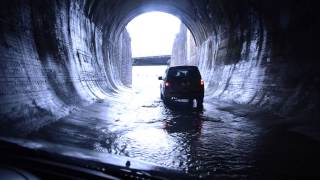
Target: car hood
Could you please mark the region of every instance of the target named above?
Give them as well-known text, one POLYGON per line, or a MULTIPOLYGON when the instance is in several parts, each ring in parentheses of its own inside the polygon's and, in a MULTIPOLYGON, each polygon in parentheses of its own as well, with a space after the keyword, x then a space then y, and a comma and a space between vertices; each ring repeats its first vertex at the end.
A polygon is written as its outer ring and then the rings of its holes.
MULTIPOLYGON (((50 156, 52 161, 53 157, 59 157, 61 163, 61 159, 67 163, 69 163, 68 158, 76 159, 78 163, 79 162, 94 162, 95 165, 99 164, 104 166, 99 167, 116 167, 117 169, 124 170, 127 172, 131 170, 136 172, 138 171, 143 173, 152 175, 155 171, 158 177, 159 173, 165 175, 162 177, 188 177, 184 174, 176 170, 170 169, 156 165, 152 163, 149 163, 128 157, 110 154, 97 152, 92 150, 88 150, 84 149, 71 147, 63 145, 55 144, 43 141, 39 141, 13 138, 0 137, 1 144, 6 143, 10 145, 4 145, 0 146, 2 154, 3 152, 3 147, 5 147, 7 151, 11 151, 10 146, 14 148, 13 150, 20 148, 27 151, 32 151, 32 153, 25 153, 27 155, 24 156, 30 157, 30 154, 41 154, 46 156, 50 156)), ((19 153, 16 154, 19 156, 24 153, 19 153)))

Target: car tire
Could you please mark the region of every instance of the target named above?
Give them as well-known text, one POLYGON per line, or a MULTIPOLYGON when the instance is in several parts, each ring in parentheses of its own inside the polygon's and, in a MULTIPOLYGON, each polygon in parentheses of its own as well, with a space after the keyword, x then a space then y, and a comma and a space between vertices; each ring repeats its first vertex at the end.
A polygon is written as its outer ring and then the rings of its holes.
POLYGON ((198 109, 202 109, 203 107, 203 98, 198 98, 196 99, 197 103, 197 107, 198 109))
POLYGON ((188 104, 192 109, 193 107, 193 100, 195 99, 190 99, 188 100, 188 104))
POLYGON ((166 104, 170 104, 170 98, 166 97, 163 97, 163 102, 166 104))

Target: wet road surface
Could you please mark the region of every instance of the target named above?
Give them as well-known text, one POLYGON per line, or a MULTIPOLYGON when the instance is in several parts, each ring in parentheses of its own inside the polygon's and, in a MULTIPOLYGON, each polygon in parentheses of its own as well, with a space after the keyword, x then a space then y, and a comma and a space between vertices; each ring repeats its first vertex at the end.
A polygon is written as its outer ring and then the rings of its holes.
POLYGON ((282 122, 281 118, 258 111, 253 108, 211 100, 204 101, 204 111, 198 111, 181 102, 176 108, 166 107, 160 99, 158 75, 162 75, 165 67, 134 67, 133 74, 133 89, 121 93, 107 100, 101 101, 79 110, 60 120, 44 127, 28 135, 29 139, 43 140, 55 143, 136 158, 162 166, 181 170, 197 177, 207 178, 212 177, 224 179, 228 178, 245 179, 263 179, 276 178, 283 179, 301 176, 316 176, 319 169, 314 163, 318 163, 320 159, 318 154, 320 149, 318 143, 290 131, 286 123, 275 123, 282 122))

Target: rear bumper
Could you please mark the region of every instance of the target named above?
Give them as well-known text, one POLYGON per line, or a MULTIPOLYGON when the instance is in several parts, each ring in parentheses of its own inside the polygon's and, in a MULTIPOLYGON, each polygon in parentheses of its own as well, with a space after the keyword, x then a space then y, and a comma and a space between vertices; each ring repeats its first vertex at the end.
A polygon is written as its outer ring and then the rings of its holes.
POLYGON ((164 97, 169 98, 187 99, 199 98, 203 98, 204 97, 204 93, 202 92, 185 92, 181 93, 175 92, 165 92, 164 97))

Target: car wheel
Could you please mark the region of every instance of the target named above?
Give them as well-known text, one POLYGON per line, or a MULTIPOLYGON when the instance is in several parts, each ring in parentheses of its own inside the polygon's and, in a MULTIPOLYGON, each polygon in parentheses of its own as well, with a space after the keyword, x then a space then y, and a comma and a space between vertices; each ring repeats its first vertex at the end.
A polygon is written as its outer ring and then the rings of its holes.
POLYGON ((188 102, 189 106, 193 108, 193 100, 195 99, 189 99, 188 102))
POLYGON ((198 109, 202 109, 203 107, 203 98, 198 98, 196 99, 197 103, 197 107, 198 109))
POLYGON ((170 98, 166 97, 163 97, 163 102, 166 104, 170 104, 170 98))

